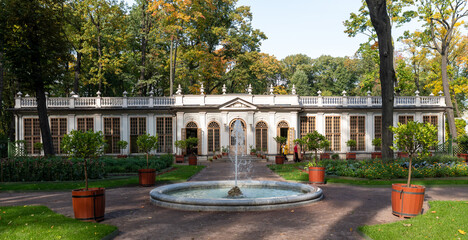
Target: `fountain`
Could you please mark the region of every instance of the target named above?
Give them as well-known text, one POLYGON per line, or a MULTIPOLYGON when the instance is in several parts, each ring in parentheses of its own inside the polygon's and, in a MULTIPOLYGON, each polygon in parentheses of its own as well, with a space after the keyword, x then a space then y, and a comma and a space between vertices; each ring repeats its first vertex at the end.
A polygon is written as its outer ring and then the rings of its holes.
MULTIPOLYGON (((254 181, 238 180, 240 163, 239 156, 245 150, 240 148, 244 146, 244 132, 240 120, 236 120, 233 129, 233 140, 235 145, 233 157, 235 178, 234 181, 211 181, 189 182, 166 185, 153 189, 150 193, 150 198, 153 204, 163 207, 186 210, 201 211, 257 211, 290 208, 304 205, 323 199, 323 193, 320 188, 308 185, 297 183, 270 181, 254 181)), ((243 165, 247 165, 244 161, 243 165)))

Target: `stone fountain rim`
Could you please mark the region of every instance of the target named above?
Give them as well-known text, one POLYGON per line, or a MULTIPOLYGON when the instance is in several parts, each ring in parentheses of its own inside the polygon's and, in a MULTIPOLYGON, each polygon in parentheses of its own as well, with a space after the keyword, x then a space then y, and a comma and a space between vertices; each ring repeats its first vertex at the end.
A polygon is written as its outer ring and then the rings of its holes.
POLYGON ((183 189, 197 188, 230 187, 234 187, 234 181, 201 181, 199 182, 189 182, 173 184, 157 187, 150 192, 150 198, 153 204, 164 207, 186 210, 203 211, 256 211, 278 209, 301 206, 313 202, 321 200, 323 197, 322 189, 308 185, 297 183, 273 181, 238 181, 238 186, 241 188, 248 185, 253 186, 273 187, 299 190, 306 193, 295 196, 274 197, 262 198, 228 199, 205 199, 181 197, 172 196, 165 193, 183 189))

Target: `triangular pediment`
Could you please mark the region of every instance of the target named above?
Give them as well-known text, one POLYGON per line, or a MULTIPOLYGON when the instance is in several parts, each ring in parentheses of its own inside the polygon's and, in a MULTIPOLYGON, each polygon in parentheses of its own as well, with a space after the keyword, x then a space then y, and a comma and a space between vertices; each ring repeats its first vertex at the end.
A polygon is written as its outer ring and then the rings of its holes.
POLYGON ((256 106, 251 103, 240 98, 236 98, 221 105, 219 109, 220 110, 238 111, 253 110, 257 110, 257 106, 256 106))

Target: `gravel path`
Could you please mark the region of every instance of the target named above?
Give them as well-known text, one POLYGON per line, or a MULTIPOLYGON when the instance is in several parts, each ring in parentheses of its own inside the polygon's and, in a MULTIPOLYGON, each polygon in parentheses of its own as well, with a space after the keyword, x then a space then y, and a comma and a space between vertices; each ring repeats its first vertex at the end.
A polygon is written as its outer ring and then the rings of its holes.
MULTIPOLYGON (((302 207, 264 212, 242 212, 238 213, 218 212, 192 212, 166 209, 154 206, 150 203, 149 192, 152 188, 135 187, 106 189, 106 214, 103 223, 117 226, 120 232, 116 239, 273 239, 362 239, 355 231, 358 226, 369 224, 377 224, 401 220, 391 214, 390 188, 373 188, 334 184, 328 184, 320 186, 324 191, 325 197, 322 201, 302 207)), ((66 216, 73 217, 70 191, 63 192, 30 192, 20 193, 0 192, 0 206, 11 205, 45 205, 53 210, 66 216)), ((426 189, 426 200, 464 200, 468 200, 468 187, 435 187, 426 189)), ((232 178, 232 165, 228 163, 207 163, 208 167, 192 178, 191 181, 212 180, 224 180, 232 178)), ((283 180, 265 167, 266 163, 254 163, 251 172, 254 180, 283 180)), ((424 210, 429 209, 425 201, 424 210)))

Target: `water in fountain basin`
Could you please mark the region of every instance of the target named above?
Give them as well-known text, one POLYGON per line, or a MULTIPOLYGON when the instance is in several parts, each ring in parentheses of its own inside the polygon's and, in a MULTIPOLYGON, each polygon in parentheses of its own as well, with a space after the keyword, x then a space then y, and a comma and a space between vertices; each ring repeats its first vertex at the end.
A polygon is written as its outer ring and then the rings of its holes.
MULTIPOLYGON (((220 188, 209 188, 187 189, 175 191, 170 193, 172 196, 181 197, 203 199, 214 199, 233 198, 237 197, 231 197, 226 193, 232 188, 226 187, 222 187, 220 188)), ((297 196, 303 194, 302 192, 296 189, 269 188, 255 187, 242 187, 243 194, 242 198, 265 198, 274 197, 297 196)))

